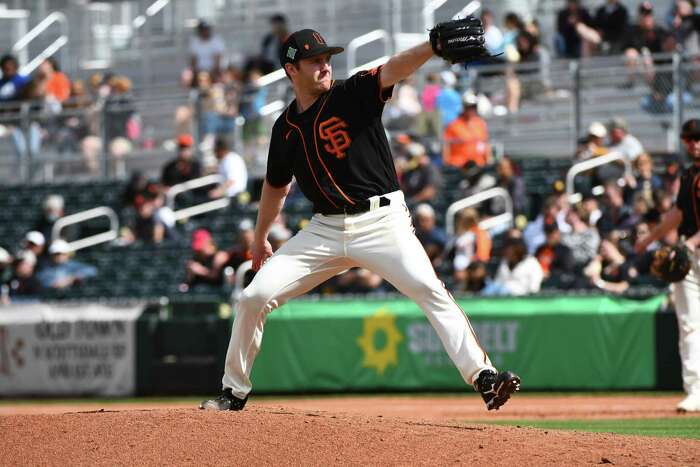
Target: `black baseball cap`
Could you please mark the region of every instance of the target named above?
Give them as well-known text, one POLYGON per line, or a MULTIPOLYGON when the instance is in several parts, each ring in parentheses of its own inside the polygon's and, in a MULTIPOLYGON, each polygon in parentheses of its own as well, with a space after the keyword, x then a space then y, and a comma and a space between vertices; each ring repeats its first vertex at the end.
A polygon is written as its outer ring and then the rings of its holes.
POLYGON ((648 1, 641 2, 638 8, 638 13, 642 15, 643 15, 653 14, 653 6, 652 2, 648 1))
POLYGON ((683 124, 681 131, 681 138, 700 138, 700 119, 690 119, 683 124))
POLYGON ((308 58, 323 54, 330 53, 331 55, 338 54, 344 51, 344 48, 337 46, 328 46, 324 38, 317 31, 310 29, 304 29, 292 33, 285 41, 280 52, 280 64, 283 68, 286 63, 295 63, 302 59, 308 58))

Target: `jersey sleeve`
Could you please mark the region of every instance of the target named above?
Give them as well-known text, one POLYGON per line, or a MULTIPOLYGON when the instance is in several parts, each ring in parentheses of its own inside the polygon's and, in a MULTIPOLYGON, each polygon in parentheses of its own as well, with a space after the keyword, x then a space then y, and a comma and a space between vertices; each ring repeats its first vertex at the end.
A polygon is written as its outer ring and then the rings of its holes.
POLYGON ((289 128, 285 131, 286 126, 279 118, 273 127, 271 137, 267 162, 266 179, 269 184, 274 187, 279 188, 286 186, 292 181, 293 174, 292 157, 287 157, 285 149, 288 145, 286 143, 292 136, 293 129, 289 128))
POLYGON ((681 184, 675 201, 675 206, 682 212, 684 217, 687 216, 692 215, 692 197, 691 199, 693 193, 692 188, 692 177, 687 173, 682 176, 681 180, 681 184))
POLYGON ((368 70, 364 70, 355 74, 343 82, 343 86, 352 102, 362 103, 363 109, 373 115, 379 115, 383 112, 384 105, 392 96, 394 85, 382 89, 380 86, 380 75, 382 68, 381 66, 368 70))

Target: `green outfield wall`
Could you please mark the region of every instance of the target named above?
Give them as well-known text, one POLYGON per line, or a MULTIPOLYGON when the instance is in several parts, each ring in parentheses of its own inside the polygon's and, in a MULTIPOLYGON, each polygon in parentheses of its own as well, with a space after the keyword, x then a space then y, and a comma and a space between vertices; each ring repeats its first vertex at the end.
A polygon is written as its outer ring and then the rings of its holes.
MULTIPOLYGON (((465 384, 445 352, 436 334, 419 308, 409 300, 312 301, 296 300, 273 312, 268 318, 262 348, 252 374, 255 391, 263 392, 462 389, 465 384)), ((600 296, 596 297, 465 299, 457 301, 469 316, 482 345, 496 366, 513 370, 522 376, 524 389, 650 389, 656 387, 655 316, 665 298, 660 296, 644 300, 631 300, 600 296)))

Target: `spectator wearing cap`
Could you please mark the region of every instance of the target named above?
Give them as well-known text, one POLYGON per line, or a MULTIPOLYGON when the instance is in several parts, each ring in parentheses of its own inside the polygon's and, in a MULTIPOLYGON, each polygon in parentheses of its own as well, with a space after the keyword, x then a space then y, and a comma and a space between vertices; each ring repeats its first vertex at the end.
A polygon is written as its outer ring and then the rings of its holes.
MULTIPOLYGON (((197 23, 195 34, 191 39, 190 44, 190 67, 193 78, 196 78, 199 72, 204 71, 209 73, 212 77, 214 81, 218 80, 219 75, 222 68, 222 60, 225 53, 225 45, 221 38, 213 33, 212 26, 206 21, 202 19, 197 23)), ((196 84, 196 79, 194 79, 194 84, 196 84)))
POLYGON ((437 227, 434 209, 428 203, 421 203, 414 209, 415 229, 416 236, 424 248, 434 267, 439 266, 445 248, 448 242, 447 234, 441 228, 437 227))
POLYGON ((629 26, 629 13, 626 7, 618 0, 606 0, 606 2, 597 9, 594 18, 594 25, 600 34, 602 39, 601 48, 604 53, 609 54, 618 54, 622 52, 622 44, 626 30, 629 26))
POLYGON ((246 167, 242 157, 238 154, 230 149, 228 141, 223 137, 218 137, 215 141, 214 152, 215 156, 218 161, 218 174, 222 176, 223 180, 221 184, 209 192, 209 198, 219 198, 224 196, 233 197, 246 191, 248 180, 248 176, 246 167))
POLYGON ((97 275, 97 269, 93 266, 70 259, 71 248, 65 240, 59 239, 53 241, 48 250, 50 257, 50 261, 43 266, 37 274, 37 279, 41 288, 45 290, 61 290, 70 288, 79 284, 97 275))
POLYGON ((668 31, 655 23, 652 2, 644 1, 638 6, 638 23, 629 27, 622 42, 628 74, 627 87, 634 87, 637 76, 641 73, 648 84, 653 84, 655 77, 654 60, 651 55, 666 52, 673 52, 675 48, 675 41, 668 31))
POLYGON ((234 271, 238 270, 239 266, 243 263, 252 259, 252 248, 254 240, 254 224, 252 220, 248 219, 243 219, 238 226, 238 233, 235 245, 230 249, 228 251, 229 258, 227 263, 234 271))
POLYGON ((482 291, 483 295, 491 296, 496 295, 523 296, 536 293, 540 291, 544 274, 538 260, 528 254, 526 245, 521 238, 507 238, 503 250, 503 258, 499 265, 496 275, 492 281, 488 283, 482 291))
POLYGON ((457 83, 457 79, 455 75, 452 71, 446 70, 440 73, 441 89, 435 100, 435 105, 441 116, 441 122, 443 127, 445 127, 458 117, 462 109, 462 105, 460 95, 455 89, 457 83))
POLYGON ((45 241, 45 237, 41 232, 37 231, 30 231, 25 235, 22 246, 23 250, 27 250, 32 252, 37 258, 42 256, 44 253, 45 241))
POLYGON ((187 134, 182 134, 177 138, 178 150, 176 158, 167 163, 164 167, 162 172, 161 179, 162 184, 166 187, 170 187, 202 176, 202 171, 200 163, 194 159, 193 152, 193 139, 191 135, 187 134))
POLYGON ((609 135, 609 151, 618 152, 628 157, 630 161, 634 161, 645 151, 641 143, 636 137, 629 133, 628 126, 625 120, 621 118, 614 118, 608 123, 609 135))
POLYGON ((269 73, 278 68, 279 58, 282 51, 282 47, 289 35, 288 22, 286 16, 280 13, 272 15, 269 19, 269 32, 263 38, 261 43, 260 64, 264 73, 269 73))
POLYGON ((606 127, 601 122, 594 121, 589 125, 586 136, 581 140, 580 140, 576 155, 576 160, 581 161, 607 154, 609 151, 605 144, 605 140, 608 135, 606 127))
POLYGON ((577 269, 579 270, 586 266, 597 254, 600 241, 600 237, 596 228, 589 225, 589 214, 581 204, 577 204, 569 209, 566 216, 566 220, 572 231, 562 234, 562 243, 572 251, 577 269))
POLYGON ((571 249, 561 242, 561 233, 555 224, 550 224, 545 227, 545 243, 537 249, 534 256, 538 261, 542 269, 544 276, 544 282, 542 286, 552 288, 565 288, 573 283, 575 271, 575 260, 571 249))
POLYGON ((407 150, 409 158, 404 165, 401 180, 401 187, 406 197, 409 204, 415 204, 433 200, 436 197, 440 183, 440 175, 437 169, 433 165, 423 145, 414 142, 407 145, 407 150))
POLYGON ((456 119, 447 125, 443 135, 443 160, 446 165, 462 168, 470 161, 480 168, 489 163, 491 150, 487 124, 479 115, 477 109, 477 97, 470 93, 465 93, 463 100, 463 111, 456 119))
POLYGON ((219 250, 212 237, 210 232, 205 229, 198 229, 193 232, 191 247, 193 255, 192 259, 186 263, 186 276, 185 283, 190 289, 194 286, 204 284, 212 286, 221 286, 223 283, 223 270, 229 259, 229 254, 225 251, 219 250))
MULTIPOLYGON (((505 156, 500 159, 496 165, 496 186, 506 189, 510 195, 513 205, 514 215, 528 215, 529 205, 529 198, 526 192, 525 184, 523 178, 515 172, 514 164, 511 158, 505 156)), ((506 207, 505 202, 502 198, 493 198, 489 204, 489 212, 494 215, 505 212, 506 207)))

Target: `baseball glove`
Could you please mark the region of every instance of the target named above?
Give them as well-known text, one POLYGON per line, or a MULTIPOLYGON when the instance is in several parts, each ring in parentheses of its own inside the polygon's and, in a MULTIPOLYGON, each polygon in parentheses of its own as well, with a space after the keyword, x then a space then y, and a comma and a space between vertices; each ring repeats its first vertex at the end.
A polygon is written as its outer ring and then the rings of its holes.
POLYGON ((430 42, 433 50, 436 55, 452 63, 459 63, 472 61, 491 57, 485 47, 484 30, 481 21, 472 15, 465 18, 447 21, 439 23, 430 30, 430 42))
POLYGON ((665 246, 656 251, 654 255, 651 267, 651 271, 653 275, 666 282, 678 282, 684 279, 691 267, 691 255, 689 250, 684 244, 678 244, 671 246, 665 246))

